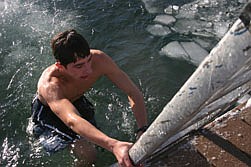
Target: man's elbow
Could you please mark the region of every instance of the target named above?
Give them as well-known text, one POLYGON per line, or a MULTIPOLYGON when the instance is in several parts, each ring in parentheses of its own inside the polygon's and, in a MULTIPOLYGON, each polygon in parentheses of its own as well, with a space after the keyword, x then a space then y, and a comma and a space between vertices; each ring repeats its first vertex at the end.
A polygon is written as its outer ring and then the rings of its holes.
POLYGON ((134 102, 139 100, 143 100, 143 95, 138 89, 128 94, 128 97, 130 101, 134 101, 134 102))
POLYGON ((136 99, 141 98, 143 99, 143 95, 141 91, 137 88, 134 92, 134 95, 136 99))
POLYGON ((77 118, 71 115, 69 115, 66 120, 65 122, 66 126, 73 130, 75 129, 78 122, 77 118))

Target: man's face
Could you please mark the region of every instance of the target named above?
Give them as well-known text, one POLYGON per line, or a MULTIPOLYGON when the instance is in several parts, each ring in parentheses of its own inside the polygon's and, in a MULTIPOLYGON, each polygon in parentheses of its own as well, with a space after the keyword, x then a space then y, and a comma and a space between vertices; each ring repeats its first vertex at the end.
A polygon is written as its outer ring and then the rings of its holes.
POLYGON ((67 65, 67 69, 66 70, 68 74, 77 79, 82 79, 87 80, 88 76, 92 73, 91 63, 92 65, 92 56, 91 54, 86 57, 84 58, 78 58, 76 62, 75 63, 71 63, 67 65))

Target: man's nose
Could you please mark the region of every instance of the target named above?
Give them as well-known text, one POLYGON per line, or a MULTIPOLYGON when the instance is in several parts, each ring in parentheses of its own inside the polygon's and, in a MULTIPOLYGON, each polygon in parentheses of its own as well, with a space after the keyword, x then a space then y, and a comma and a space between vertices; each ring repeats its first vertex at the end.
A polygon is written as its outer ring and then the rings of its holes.
POLYGON ((92 73, 92 69, 90 65, 89 64, 85 64, 84 67, 84 69, 85 73, 90 74, 92 73))

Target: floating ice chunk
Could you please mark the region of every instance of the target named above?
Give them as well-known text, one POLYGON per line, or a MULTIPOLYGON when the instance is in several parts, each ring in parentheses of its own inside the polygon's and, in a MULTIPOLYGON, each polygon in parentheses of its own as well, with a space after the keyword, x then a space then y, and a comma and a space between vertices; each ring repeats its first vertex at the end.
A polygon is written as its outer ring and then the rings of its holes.
POLYGON ((200 3, 200 5, 206 5, 210 4, 210 1, 208 0, 202 0, 200 3))
POLYGON ((173 9, 171 5, 169 6, 168 7, 164 9, 164 12, 167 14, 173 14, 173 9))
POLYGON ((214 25, 214 30, 216 35, 220 38, 222 38, 228 30, 229 28, 229 23, 223 22, 215 22, 214 25))
POLYGON ((158 7, 158 3, 156 1, 158 0, 142 0, 145 5, 146 10, 150 13, 160 13, 161 11, 162 10, 158 7))
POLYGON ((172 6, 175 11, 178 11, 179 10, 179 6, 175 5, 172 6))
POLYGON ((159 36, 163 36, 167 35, 171 33, 171 30, 167 27, 163 26, 159 24, 154 24, 156 25, 148 25, 146 29, 148 29, 146 30, 152 34, 152 35, 159 36))
POLYGON ((176 20, 173 16, 167 15, 157 15, 154 20, 154 21, 162 24, 167 25, 174 23, 176 20))
POLYGON ((187 4, 186 4, 180 7, 179 10, 179 14, 175 17, 178 18, 194 18, 196 14, 197 12, 198 14, 198 5, 195 3, 189 3, 187 4))
POLYGON ((208 52, 204 49, 194 42, 181 42, 175 41, 168 44, 161 49, 159 53, 163 55, 165 55, 172 58, 184 59, 191 62, 192 63, 197 66, 198 66, 203 59, 208 55, 208 52))
POLYGON ((173 5, 169 5, 168 7, 164 9, 164 12, 167 14, 174 14, 178 13, 179 9, 179 6, 173 5))
POLYGON ((174 28, 177 32, 185 34, 195 33, 196 34, 201 34, 201 36, 208 36, 208 37, 212 36, 212 32, 211 34, 212 28, 208 26, 208 22, 200 20, 188 19, 180 19, 175 23, 174 28))
POLYGON ((208 54, 208 52, 200 46, 194 42, 181 42, 181 44, 184 49, 189 56, 191 62, 196 65, 198 66, 204 59, 208 54))
POLYGON ((216 39, 210 40, 212 41, 209 40, 197 38, 192 39, 203 48, 205 48, 207 50, 212 50, 213 46, 214 48, 217 42, 217 40, 216 39))
POLYGON ((172 58, 185 59, 187 60, 188 58, 188 56, 186 52, 183 48, 178 41, 174 41, 169 43, 160 50, 160 54, 165 55, 172 58))

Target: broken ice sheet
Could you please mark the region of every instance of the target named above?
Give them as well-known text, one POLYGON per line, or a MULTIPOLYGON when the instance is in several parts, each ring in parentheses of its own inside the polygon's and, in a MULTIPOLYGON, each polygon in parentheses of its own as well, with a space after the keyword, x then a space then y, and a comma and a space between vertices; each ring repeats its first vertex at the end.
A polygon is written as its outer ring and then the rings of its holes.
POLYGON ((186 52, 183 48, 178 41, 174 41, 169 43, 161 49, 160 52, 161 55, 165 55, 172 58, 184 59, 188 59, 188 56, 186 52))
POLYGON ((208 52, 203 48, 194 42, 182 42, 174 41, 169 43, 160 50, 160 54, 165 55, 172 58, 183 59, 188 61, 197 66, 201 63, 208 54, 208 52))
POLYGON ((170 15, 157 15, 154 20, 154 21, 162 24, 167 25, 174 23, 176 21, 175 17, 174 17, 170 15))
POLYGON ((194 42, 181 42, 181 44, 183 47, 185 51, 186 51, 190 58, 190 61, 194 64, 198 66, 204 59, 208 54, 208 51, 207 51, 203 48, 194 42))
POLYGON ((148 25, 146 29, 147 31, 153 35, 158 36, 163 36, 167 35, 171 33, 171 29, 170 31, 169 27, 164 26, 159 24, 154 24, 156 25, 148 25))

